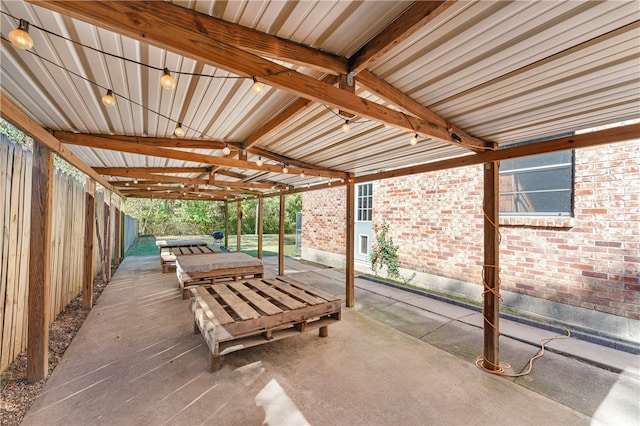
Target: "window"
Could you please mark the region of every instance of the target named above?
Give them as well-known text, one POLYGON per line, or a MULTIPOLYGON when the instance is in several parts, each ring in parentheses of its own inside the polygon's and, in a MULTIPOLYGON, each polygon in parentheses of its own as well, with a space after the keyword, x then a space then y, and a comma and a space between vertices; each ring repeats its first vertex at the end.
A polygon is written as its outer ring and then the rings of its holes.
POLYGON ((368 241, 369 243, 369 236, 364 234, 359 236, 359 254, 362 255, 368 255, 369 246, 368 241))
POLYGON ((372 191, 372 183, 358 185, 357 197, 356 214, 356 221, 372 221, 372 202, 373 198, 372 191))
POLYGON ((573 150, 543 154, 501 161, 500 166, 500 213, 504 215, 541 215, 568 216, 572 215, 573 205, 573 181, 574 159, 573 150))

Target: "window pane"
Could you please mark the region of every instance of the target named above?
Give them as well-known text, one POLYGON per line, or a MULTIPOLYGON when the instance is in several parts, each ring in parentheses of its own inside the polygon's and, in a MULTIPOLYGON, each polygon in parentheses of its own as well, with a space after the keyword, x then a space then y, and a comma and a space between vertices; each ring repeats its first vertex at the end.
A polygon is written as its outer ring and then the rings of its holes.
POLYGON ((366 235, 360 235, 359 243, 359 253, 364 255, 368 254, 368 236, 366 235))
POLYGON ((530 156, 514 159, 503 160, 500 164, 500 170, 505 171, 525 168, 546 166, 555 164, 572 163, 572 150, 564 151, 530 156))

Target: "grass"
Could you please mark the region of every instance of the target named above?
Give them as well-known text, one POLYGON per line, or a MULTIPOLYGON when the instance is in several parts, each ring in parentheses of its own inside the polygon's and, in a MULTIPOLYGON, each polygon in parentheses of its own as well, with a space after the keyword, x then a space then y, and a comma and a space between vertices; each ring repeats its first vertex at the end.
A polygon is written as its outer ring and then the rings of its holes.
MULTIPOLYGON (((126 256, 145 256, 158 254, 158 249, 154 241, 164 239, 201 239, 207 242, 209 245, 214 246, 214 239, 210 236, 194 235, 196 236, 141 236, 137 240, 127 251, 126 256)), ((265 234, 263 237, 263 257, 277 256, 278 252, 278 234, 265 234)), ((241 251, 257 258, 257 245, 258 239, 257 235, 242 235, 241 240, 241 251)), ((295 235, 285 235, 284 248, 284 256, 294 257, 298 254, 295 245, 295 235)), ((231 253, 236 251, 236 235, 229 235, 228 239, 229 243, 228 249, 231 253)))

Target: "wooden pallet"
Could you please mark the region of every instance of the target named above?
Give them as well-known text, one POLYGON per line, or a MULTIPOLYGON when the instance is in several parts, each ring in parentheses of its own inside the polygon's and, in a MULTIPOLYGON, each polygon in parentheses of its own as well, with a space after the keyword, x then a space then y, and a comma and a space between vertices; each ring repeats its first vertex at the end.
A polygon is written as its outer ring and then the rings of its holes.
POLYGON ((194 316, 194 333, 201 333, 210 350, 209 367, 212 372, 221 369, 221 357, 226 354, 246 348, 293 336, 305 331, 319 329, 319 337, 328 337, 328 325, 340 320, 342 299, 287 277, 278 277, 273 279, 256 279, 218 283, 213 285, 190 288, 190 309, 194 316))
POLYGON ((161 246, 159 247, 160 253, 160 260, 162 269, 162 273, 168 273, 170 266, 175 266, 176 256, 179 255, 205 254, 216 253, 220 251, 207 246, 205 241, 200 243, 194 243, 197 245, 187 245, 183 246, 179 245, 161 246))

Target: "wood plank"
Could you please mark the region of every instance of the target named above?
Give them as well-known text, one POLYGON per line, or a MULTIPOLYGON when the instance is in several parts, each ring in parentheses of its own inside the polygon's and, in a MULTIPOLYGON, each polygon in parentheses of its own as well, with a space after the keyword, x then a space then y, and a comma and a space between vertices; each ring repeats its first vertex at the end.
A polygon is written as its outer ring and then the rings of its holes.
POLYGON ((291 276, 287 276, 285 277, 276 277, 275 279, 279 281, 283 281, 291 285, 299 288, 315 296, 323 299, 329 301, 341 300, 339 296, 334 295, 297 280, 291 276))
POLYGON ((627 141, 640 138, 640 124, 632 124, 598 131, 565 137, 534 143, 496 150, 414 166, 382 172, 363 175, 354 178, 355 183, 360 183, 403 176, 467 166, 513 158, 572 149, 584 148, 604 144, 627 141))
POLYGON ((79 2, 37 1, 38 5, 119 33, 140 41, 164 48, 193 59, 225 70, 247 78, 259 76, 259 80, 271 86, 334 108, 409 131, 414 131, 422 135, 441 140, 454 141, 449 134, 443 135, 439 132, 435 132, 430 123, 341 90, 325 83, 264 58, 244 51, 209 36, 204 29, 212 19, 210 16, 166 2, 93 2, 89 3, 79 2))
POLYGON ((7 315, 8 306, 6 303, 7 294, 10 294, 11 289, 8 289, 10 283, 7 278, 9 240, 9 236, 7 231, 10 221, 9 217, 10 201, 10 175, 8 165, 10 156, 12 156, 13 148, 8 142, 5 136, 0 136, 0 196, 4 200, 6 200, 0 208, 0 311, 0 371, 3 371, 9 365, 8 348, 5 346, 9 339, 4 330, 5 324, 9 324, 11 320, 7 315))
POLYGON ((241 282, 232 282, 227 285, 232 288, 239 293, 246 299, 267 315, 277 314, 284 311, 263 297, 258 294, 241 282))
POLYGON ((218 323, 222 325, 234 322, 234 320, 218 302, 212 294, 204 287, 199 287, 196 289, 192 289, 197 292, 197 297, 200 297, 202 300, 211 311, 216 319, 218 323))
POLYGON ((212 291, 216 293, 227 303, 228 307, 234 311, 242 320, 247 320, 259 318, 260 314, 251 307, 243 300, 239 297, 224 284, 220 284, 212 287, 212 291))
POLYGON ((51 237, 53 170, 53 158, 52 151, 46 146, 36 140, 33 147, 32 183, 30 256, 28 306, 28 321, 27 380, 31 383, 44 379, 48 374, 49 313, 50 257, 49 249, 51 237))
POLYGON ((289 309, 298 309, 302 308, 306 306, 305 304, 296 300, 292 298, 288 295, 271 286, 266 284, 260 280, 252 280, 247 283, 253 287, 270 297, 287 307, 289 309))
MULTIPOLYGON (((96 148, 153 156, 163 158, 183 160, 193 162, 198 162, 213 165, 272 172, 280 174, 283 168, 279 165, 264 164, 259 166, 253 161, 245 161, 194 152, 189 152, 176 149, 154 147, 105 138, 102 136, 83 134, 76 134, 68 132, 54 131, 54 135, 64 143, 82 146, 90 146, 96 148)), ((329 171, 322 169, 315 169, 311 170, 305 169, 305 172, 312 175, 327 177, 340 177, 345 178, 345 172, 329 171)), ((299 174, 303 170, 290 165, 290 173, 295 174, 299 174)))
POLYGON ((305 290, 295 287, 286 281, 282 280, 272 279, 264 279, 263 281, 271 285, 275 288, 282 292, 300 300, 307 304, 312 305, 320 304, 325 302, 325 300, 308 293, 305 290))

